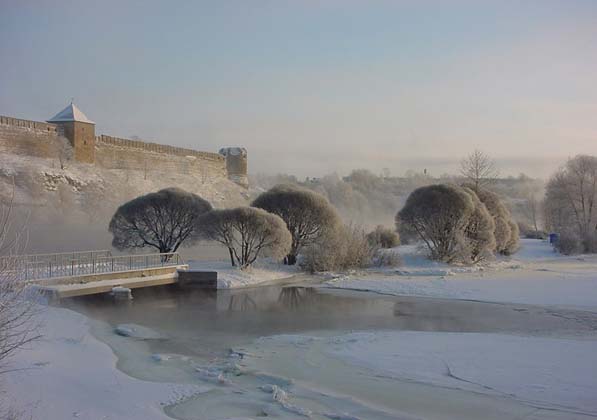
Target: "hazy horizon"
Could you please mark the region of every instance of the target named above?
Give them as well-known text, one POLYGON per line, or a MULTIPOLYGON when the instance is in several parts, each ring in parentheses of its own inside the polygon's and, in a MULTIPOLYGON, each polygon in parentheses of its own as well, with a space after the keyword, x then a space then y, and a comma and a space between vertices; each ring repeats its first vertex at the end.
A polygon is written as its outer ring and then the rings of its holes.
POLYGON ((212 151, 225 146, 243 146, 249 150, 249 173, 288 173, 303 177, 367 168, 378 174, 385 167, 394 175, 425 168, 433 175, 457 172, 459 159, 476 147, 496 159, 503 175, 524 174, 545 178, 570 156, 597 153, 597 2, 589 1, 476 2, 344 1, 260 1, 189 2, 183 3, 141 2, 3 1, 0 19, 0 53, 6 62, 0 75, 0 114, 38 120, 49 119, 74 97, 78 106, 97 124, 96 132, 212 151))

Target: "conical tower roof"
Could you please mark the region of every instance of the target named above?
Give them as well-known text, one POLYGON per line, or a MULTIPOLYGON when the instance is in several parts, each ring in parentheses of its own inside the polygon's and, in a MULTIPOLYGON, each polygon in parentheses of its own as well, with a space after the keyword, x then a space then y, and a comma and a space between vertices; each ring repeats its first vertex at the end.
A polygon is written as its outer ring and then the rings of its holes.
POLYGON ((86 115, 71 102, 69 105, 53 117, 46 121, 50 123, 63 122, 72 122, 74 121, 95 124, 94 122, 89 119, 86 115))

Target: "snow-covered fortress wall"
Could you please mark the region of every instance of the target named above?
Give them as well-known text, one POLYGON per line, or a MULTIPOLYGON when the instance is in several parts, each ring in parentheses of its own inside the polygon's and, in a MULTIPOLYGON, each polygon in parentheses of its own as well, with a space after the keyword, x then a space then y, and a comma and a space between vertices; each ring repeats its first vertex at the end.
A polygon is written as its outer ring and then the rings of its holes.
POLYGON ((220 154, 200 151, 147 142, 101 135, 96 137, 95 145, 96 149, 95 158, 96 164, 109 169, 122 169, 158 171, 165 171, 184 174, 194 172, 206 177, 227 177, 226 158, 220 154))
MULTIPOLYGON (((166 145, 102 135, 87 135, 81 139, 70 139, 66 124, 53 124, 0 116, 0 152, 46 158, 58 158, 66 155, 78 161, 89 163, 108 169, 138 170, 152 172, 165 172, 185 174, 193 173, 205 178, 228 178, 246 187, 246 150, 243 156, 245 164, 242 169, 236 162, 227 162, 228 159, 238 160, 238 156, 221 153, 210 153, 166 145), (94 142, 92 152, 77 149, 89 148, 89 142, 94 142), (239 168, 244 170, 244 177, 239 172, 239 168)), ((86 124, 86 127, 94 128, 93 124, 86 124)))
POLYGON ((62 131, 56 125, 47 123, 20 119, 10 117, 0 116, 0 153, 5 154, 10 154, 25 155, 43 158, 58 158, 65 147, 70 147, 68 140, 63 135, 62 131))

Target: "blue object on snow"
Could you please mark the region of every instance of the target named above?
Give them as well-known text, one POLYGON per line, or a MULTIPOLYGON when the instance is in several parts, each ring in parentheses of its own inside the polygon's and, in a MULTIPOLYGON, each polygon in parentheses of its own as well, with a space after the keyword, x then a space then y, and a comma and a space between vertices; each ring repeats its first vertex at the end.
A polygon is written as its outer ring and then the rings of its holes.
POLYGON ((555 233, 550 233, 549 236, 549 243, 553 245, 554 245, 558 242, 559 236, 559 234, 555 233))

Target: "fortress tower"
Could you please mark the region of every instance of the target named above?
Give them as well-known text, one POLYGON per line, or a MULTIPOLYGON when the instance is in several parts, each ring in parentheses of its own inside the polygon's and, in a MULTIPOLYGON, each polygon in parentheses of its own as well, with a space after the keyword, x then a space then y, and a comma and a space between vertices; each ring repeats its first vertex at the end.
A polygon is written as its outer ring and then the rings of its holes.
POLYGON ((49 123, 55 124, 63 130, 64 135, 70 142, 73 148, 75 161, 90 163, 95 163, 95 123, 91 120, 71 102, 68 106, 61 111, 52 118, 46 121, 49 123))
POLYGON ((219 153, 226 158, 226 167, 229 179, 240 185, 247 187, 249 186, 247 175, 247 149, 240 147, 227 147, 219 150, 219 153))

